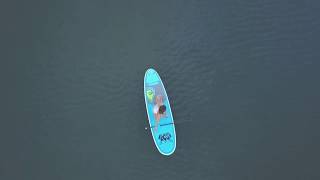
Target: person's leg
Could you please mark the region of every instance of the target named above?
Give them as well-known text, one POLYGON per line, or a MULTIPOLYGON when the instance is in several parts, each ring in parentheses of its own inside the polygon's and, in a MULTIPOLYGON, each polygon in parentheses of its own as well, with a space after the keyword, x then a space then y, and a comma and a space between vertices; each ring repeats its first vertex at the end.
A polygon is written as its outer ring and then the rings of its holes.
POLYGON ((155 113, 155 122, 156 120, 155 125, 155 131, 157 131, 158 126, 160 119, 158 112, 156 115, 155 113))

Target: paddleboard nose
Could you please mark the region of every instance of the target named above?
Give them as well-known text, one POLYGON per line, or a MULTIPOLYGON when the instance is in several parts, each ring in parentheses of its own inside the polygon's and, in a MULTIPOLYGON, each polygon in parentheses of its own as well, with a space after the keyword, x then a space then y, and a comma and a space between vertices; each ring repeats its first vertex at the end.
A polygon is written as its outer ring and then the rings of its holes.
POLYGON ((160 81, 159 76, 158 76, 156 71, 153 69, 151 68, 147 70, 145 80, 148 85, 154 85, 160 83, 160 81))

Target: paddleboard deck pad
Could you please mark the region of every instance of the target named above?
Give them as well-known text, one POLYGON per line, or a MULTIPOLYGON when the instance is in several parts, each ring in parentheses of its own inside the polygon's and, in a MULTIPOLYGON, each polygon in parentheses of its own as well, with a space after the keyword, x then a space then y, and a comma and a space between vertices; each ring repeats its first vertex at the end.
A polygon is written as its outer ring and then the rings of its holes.
POLYGON ((154 142, 157 148, 161 154, 166 155, 171 155, 175 151, 176 145, 176 138, 175 127, 171 109, 168 97, 165 89, 161 79, 158 73, 153 69, 148 69, 145 74, 144 81, 144 93, 145 101, 147 112, 149 123, 149 128, 151 131, 154 142), (162 95, 163 103, 166 107, 166 111, 164 116, 160 118, 160 120, 156 128, 156 120, 153 111, 155 104, 155 98, 162 95))

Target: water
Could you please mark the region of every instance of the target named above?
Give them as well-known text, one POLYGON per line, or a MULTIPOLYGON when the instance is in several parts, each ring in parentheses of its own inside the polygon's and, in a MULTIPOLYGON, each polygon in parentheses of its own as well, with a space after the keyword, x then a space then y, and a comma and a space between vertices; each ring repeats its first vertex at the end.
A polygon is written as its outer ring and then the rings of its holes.
POLYGON ((172 2, 152 1, 98 1, 6 2, 1 7, 1 66, 0 165, 0 179, 193 179, 319 179, 318 164, 320 158, 319 107, 320 93, 319 76, 320 59, 319 46, 319 3, 315 1, 226 1, 222 2, 204 1, 178 1, 172 2), (188 121, 176 125, 177 137, 177 150, 171 157, 162 156, 154 146, 150 132, 144 129, 148 124, 143 95, 143 79, 145 70, 151 66, 159 72, 166 87, 176 122, 188 121))

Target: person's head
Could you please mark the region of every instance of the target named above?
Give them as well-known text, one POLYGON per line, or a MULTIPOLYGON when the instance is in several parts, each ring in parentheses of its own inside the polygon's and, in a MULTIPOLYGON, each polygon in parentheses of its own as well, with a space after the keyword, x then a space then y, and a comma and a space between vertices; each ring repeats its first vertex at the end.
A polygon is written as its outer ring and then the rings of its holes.
POLYGON ((166 110, 166 106, 165 105, 161 105, 159 108, 159 114, 164 114, 166 110))

